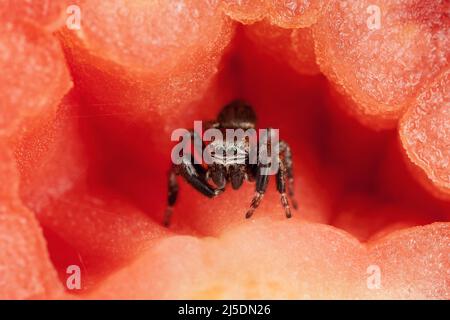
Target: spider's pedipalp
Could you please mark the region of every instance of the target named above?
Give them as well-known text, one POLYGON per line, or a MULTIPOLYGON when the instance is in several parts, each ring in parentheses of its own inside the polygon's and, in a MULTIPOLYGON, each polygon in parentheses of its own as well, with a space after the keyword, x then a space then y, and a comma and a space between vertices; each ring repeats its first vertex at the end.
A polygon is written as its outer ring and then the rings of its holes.
POLYGON ((219 189, 224 189, 226 184, 226 176, 225 167, 214 163, 210 166, 208 171, 209 175, 214 183, 217 187, 219 189))

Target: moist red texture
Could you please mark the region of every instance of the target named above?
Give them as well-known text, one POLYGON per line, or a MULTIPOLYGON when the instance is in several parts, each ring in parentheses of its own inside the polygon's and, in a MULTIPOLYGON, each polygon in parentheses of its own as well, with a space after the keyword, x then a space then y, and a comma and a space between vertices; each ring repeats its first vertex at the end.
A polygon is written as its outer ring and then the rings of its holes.
POLYGON ((391 1, 387 0, 377 3, 381 14, 379 28, 369 27, 372 21, 368 18, 376 12, 368 9, 372 1, 333 1, 326 7, 320 20, 314 27, 314 33, 318 62, 324 74, 332 80, 342 92, 354 102, 348 106, 358 117, 377 128, 387 127, 394 128, 401 115, 409 106, 421 87, 447 67, 450 54, 450 19, 448 14, 450 5, 448 1, 435 1, 411 0, 391 1))
POLYGON ((426 298, 449 299, 450 189, 449 5, 447 1, 380 1, 381 25, 377 30, 367 27, 369 1, 291 1, 229 0, 125 1, 121 0, 35 1, 8 1, 0 11, 0 177, 0 299, 153 298, 349 298, 426 298), (170 229, 161 226, 167 198, 167 173, 170 166, 171 132, 177 128, 192 128, 194 120, 213 120, 223 105, 236 98, 246 99, 255 109, 260 127, 280 128, 280 137, 292 146, 295 177, 295 195, 300 207, 286 220, 273 180, 252 219, 244 218, 254 192, 254 184, 246 183, 237 192, 230 189, 214 199, 207 199, 180 179, 180 192, 170 229), (79 266, 81 273, 81 289, 72 290, 66 286, 68 266, 79 266), (67 10, 68 5, 77 5, 81 13, 81 29, 68 28, 65 21, 74 10, 67 10))

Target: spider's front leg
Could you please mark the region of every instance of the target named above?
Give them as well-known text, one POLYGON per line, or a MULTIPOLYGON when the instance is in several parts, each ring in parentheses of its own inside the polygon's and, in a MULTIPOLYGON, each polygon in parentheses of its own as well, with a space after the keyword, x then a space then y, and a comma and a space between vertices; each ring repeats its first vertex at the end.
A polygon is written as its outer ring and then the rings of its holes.
POLYGON ((173 166, 169 173, 168 184, 168 205, 165 212, 164 217, 164 223, 163 221, 164 226, 168 227, 170 223, 170 221, 173 211, 173 207, 177 199, 179 187, 178 188, 178 183, 176 177, 176 170, 175 166, 173 166))
POLYGON ((280 141, 280 169, 283 167, 285 170, 284 176, 288 183, 287 188, 288 195, 294 209, 297 210, 298 206, 294 196, 294 181, 293 166, 292 155, 291 150, 288 144, 284 141, 280 141))
POLYGON ((194 163, 192 156, 183 156, 181 164, 173 165, 169 174, 168 185, 168 206, 165 212, 164 221, 164 226, 169 226, 171 217, 173 212, 173 207, 176 201, 178 193, 178 184, 176 178, 177 174, 181 176, 193 187, 198 191, 207 197, 212 198, 220 194, 221 190, 213 188, 206 180, 206 171, 202 166, 194 163))
POLYGON ((251 202, 250 209, 247 211, 246 216, 247 219, 251 217, 256 209, 259 205, 262 199, 267 188, 268 183, 269 179, 269 175, 265 174, 268 168, 268 164, 262 164, 260 161, 257 166, 256 175, 256 192, 251 202))
POLYGON ((286 194, 286 178, 287 170, 285 166, 284 162, 279 159, 279 169, 277 173, 276 178, 277 189, 279 192, 281 196, 281 202, 283 207, 285 211, 285 214, 287 218, 291 218, 292 217, 290 208, 288 200, 286 194))
MULTIPOLYGON (((259 205, 263 197, 268 185, 269 179, 269 175, 271 168, 272 162, 266 163, 269 158, 268 154, 272 147, 270 142, 266 140, 265 145, 260 145, 258 149, 258 154, 256 170, 255 174, 256 192, 253 198, 249 209, 246 214, 247 219, 251 217, 259 205)), ((269 135, 271 135, 270 127, 269 129, 269 135)), ((280 158, 277 155, 276 159, 280 158)), ((270 151, 270 152, 272 156, 272 151, 270 151)))

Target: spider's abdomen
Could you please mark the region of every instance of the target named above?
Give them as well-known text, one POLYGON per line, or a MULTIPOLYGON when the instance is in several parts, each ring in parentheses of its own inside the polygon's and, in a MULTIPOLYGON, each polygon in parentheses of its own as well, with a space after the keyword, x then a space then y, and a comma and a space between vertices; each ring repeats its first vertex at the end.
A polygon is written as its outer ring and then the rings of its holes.
POLYGON ((226 128, 235 129, 239 128, 244 129, 254 128, 256 121, 256 115, 251 106, 240 100, 235 100, 229 104, 224 107, 220 113, 217 120, 222 128, 226 128))

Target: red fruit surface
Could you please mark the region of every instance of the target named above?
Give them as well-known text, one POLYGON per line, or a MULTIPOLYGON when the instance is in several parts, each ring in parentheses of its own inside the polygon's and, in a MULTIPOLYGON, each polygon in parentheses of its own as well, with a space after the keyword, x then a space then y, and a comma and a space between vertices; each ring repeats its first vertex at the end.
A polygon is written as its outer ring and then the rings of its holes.
POLYGON ((318 62, 324 74, 336 84, 340 90, 355 103, 348 105, 358 117, 378 128, 394 128, 398 120, 421 87, 447 66, 450 52, 450 19, 448 15, 449 5, 448 1, 426 1, 418 0, 382 1, 377 4, 381 17, 379 28, 372 28, 374 12, 371 1, 359 0, 355 1, 332 1, 325 8, 320 20, 314 28, 314 33, 318 62))
POLYGON ((152 221, 144 213, 130 205, 112 192, 108 192, 97 183, 98 178, 89 159, 89 148, 83 144, 82 135, 83 127, 80 123, 80 106, 74 93, 66 97, 59 107, 56 117, 30 130, 16 142, 16 155, 21 175, 21 196, 25 204, 36 213, 37 217, 47 234, 51 235, 52 242, 50 246, 66 244, 73 254, 58 262, 60 274, 65 274, 65 266, 78 263, 82 263, 89 276, 86 282, 107 270, 117 266, 136 254, 148 241, 168 231, 152 221))
POLYGON ((375 240, 394 231, 408 228, 420 225, 425 225, 433 222, 432 216, 419 211, 412 207, 410 208, 389 203, 385 204, 382 199, 376 199, 365 196, 359 196, 355 194, 343 201, 334 217, 329 223, 350 233, 363 242, 371 240, 375 240))
POLYGON ((270 24, 266 22, 259 22, 245 27, 245 32, 249 39, 254 42, 264 50, 278 59, 291 65, 293 69, 302 74, 309 74, 313 75, 319 73, 319 69, 316 63, 316 58, 314 50, 314 40, 312 36, 312 32, 310 28, 292 29, 284 29, 270 24))
POLYGON ((3 21, 0 25, 0 67, 2 74, 0 81, 0 129, 0 134, 6 134, 15 129, 24 119, 44 114, 50 114, 54 113, 59 102, 72 85, 59 42, 52 36, 30 25, 7 21, 3 21))
POLYGON ((104 114, 127 114, 131 117, 145 114, 147 121, 157 124, 162 122, 160 117, 167 110, 177 114, 189 114, 189 104, 201 98, 213 83, 218 71, 220 59, 234 32, 234 25, 212 2, 191 0, 175 1, 135 1, 104 0, 100 1, 78 1, 83 13, 82 30, 74 32, 65 29, 61 37, 66 48, 69 62, 75 79, 85 101, 92 104, 104 114))
POLYGON ((35 212, 39 212, 46 206, 72 188, 81 180, 86 178, 89 165, 88 155, 86 153, 86 148, 80 139, 79 119, 78 114, 80 106, 74 93, 70 93, 63 100, 58 107, 54 116, 28 121, 27 130, 12 140, 18 167, 21 176, 20 195, 26 205, 35 212))
POLYGON ((185 236, 170 237, 162 241, 129 265, 106 279, 89 297, 145 299, 149 298, 224 299, 228 298, 255 299, 276 298, 283 299, 340 298, 345 299, 362 298, 448 298, 448 289, 446 285, 446 272, 450 266, 448 258, 444 253, 450 242, 450 231, 447 224, 436 224, 397 232, 382 240, 366 245, 361 244, 346 233, 328 226, 297 221, 284 221, 272 222, 260 219, 235 228, 218 239, 212 238, 199 239, 185 236), (381 289, 368 289, 369 266, 376 266, 381 271, 381 289))
POLYGON ((433 217, 437 221, 447 221, 450 217, 450 202, 443 197, 441 193, 436 193, 437 189, 432 187, 431 183, 425 184, 421 177, 420 173, 418 168, 412 168, 413 165, 407 157, 399 139, 397 138, 390 141, 384 153, 383 158, 380 164, 376 182, 379 186, 382 197, 386 199, 396 199, 397 202, 403 203, 408 210, 419 211, 429 217, 433 217))
POLYGON ((379 132, 355 120, 352 114, 348 113, 349 101, 343 96, 337 92, 333 85, 329 85, 325 93, 326 117, 324 129, 329 138, 324 143, 326 147, 324 155, 327 166, 334 168, 338 168, 337 173, 345 185, 343 189, 361 192, 372 192, 377 178, 377 172, 380 160, 383 158, 386 150, 386 145, 390 140, 395 139, 395 133, 389 131, 379 132))
POLYGON ((8 151, 2 142, 0 154, 0 174, 2 178, 0 189, 0 286, 0 299, 47 298, 62 290, 57 278, 56 274, 50 261, 41 229, 33 214, 23 206, 18 197, 19 178, 12 155, 8 151))
POLYGON ((225 13, 235 20, 248 24, 265 19, 281 27, 288 28, 293 28, 306 27, 310 26, 316 22, 323 4, 323 0, 284 0, 280 1, 266 0, 221 0, 221 5, 225 13))
MULTIPOLYGON (((344 37, 333 29, 324 37, 323 21, 313 28, 318 37, 313 41, 309 29, 285 30, 271 24, 295 26, 315 22, 318 2, 276 2, 294 11, 288 16, 268 2, 241 1, 242 7, 211 1, 178 0, 174 1, 81 1, 77 1, 82 13, 81 31, 61 29, 57 35, 65 50, 65 57, 56 49, 43 64, 37 59, 58 42, 47 33, 53 17, 32 1, 31 14, 23 16, 19 4, 16 14, 8 20, 11 31, 0 36, 6 49, 14 56, 4 62, 8 79, 19 79, 21 83, 11 87, 22 91, 16 107, 0 109, 0 116, 14 120, 14 125, 0 127, 9 136, 0 138, 0 247, 0 298, 13 298, 291 298, 450 298, 448 281, 450 233, 449 224, 449 201, 425 189, 408 169, 414 156, 425 161, 413 165, 442 191, 445 176, 448 72, 433 73, 442 66, 438 57, 446 48, 436 48, 425 54, 424 47, 428 40, 438 47, 445 19, 428 29, 429 23, 436 22, 439 4, 404 9, 405 1, 388 6, 390 31, 371 32, 387 52, 399 38, 400 48, 413 48, 407 62, 402 49, 397 57, 406 67, 402 74, 389 70, 386 59, 376 56, 369 74, 378 86, 373 97, 367 95, 368 80, 356 68, 368 61, 361 40, 354 50, 352 41, 365 32, 339 19, 327 24, 349 33, 344 37), (255 184, 246 183, 237 191, 229 189, 214 200, 202 196, 181 179, 179 196, 169 230, 161 225, 167 198, 167 171, 170 166, 171 130, 191 126, 193 120, 213 120, 223 105, 236 97, 244 99, 254 107, 260 128, 280 128, 280 137, 292 146, 295 177, 295 192, 299 207, 289 220, 285 218, 273 177, 262 202, 252 219, 243 218, 254 193, 255 184), (81 291, 66 288, 67 266, 76 265, 81 269, 81 291), (401 115, 399 104, 410 108, 402 119, 399 144, 397 130, 376 131, 366 127, 387 128, 401 115), (269 21, 239 27, 222 13, 240 14, 242 19, 264 18, 269 21), (329 81, 315 70, 313 45, 323 48, 321 66, 329 81), (68 95, 69 83, 62 75, 67 62, 75 85, 68 95), (37 68, 29 67, 18 46, 39 63, 37 68), (419 72, 421 79, 416 85, 397 83, 399 75, 413 82, 419 72), (361 78, 348 87, 349 74, 361 78), (40 107, 32 112, 27 106, 32 102, 40 107), (374 271, 381 282, 373 288, 374 271), (405 94, 389 101, 386 97, 399 93, 405 94), (417 30, 424 33, 424 39, 414 37, 417 30), (386 116, 385 102, 394 111, 386 116), (416 98, 411 88, 423 90, 416 98), (429 58, 437 63, 430 70, 429 58), (404 92, 394 85, 406 85, 404 92), (351 117, 357 113, 361 124, 351 117), (389 73, 391 83, 383 83, 389 73), (424 64, 416 63, 419 55, 424 64)), ((348 2, 346 11, 332 1, 324 12, 336 18, 354 14, 359 2, 348 2)), ((10 107, 11 96, 0 96, 10 107)))
POLYGON ((447 69, 428 85, 423 88, 420 93, 406 113, 402 118, 400 125, 400 135, 403 146, 409 159, 424 172, 433 185, 445 194, 450 195, 450 89, 450 69, 447 69))
POLYGON ((67 11, 72 12, 71 10, 67 10, 72 3, 70 0, 3 0, 0 9, 0 19, 10 19, 12 18, 17 21, 24 21, 28 23, 33 24, 37 27, 52 31, 56 30, 64 24, 67 18, 67 11))

